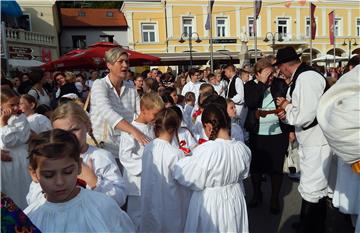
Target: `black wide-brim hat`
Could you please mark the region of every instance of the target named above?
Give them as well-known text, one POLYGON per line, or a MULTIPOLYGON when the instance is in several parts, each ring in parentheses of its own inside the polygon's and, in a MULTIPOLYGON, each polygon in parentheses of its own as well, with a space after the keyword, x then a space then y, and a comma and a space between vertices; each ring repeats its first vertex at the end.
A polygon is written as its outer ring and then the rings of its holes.
POLYGON ((284 63, 295 60, 296 60, 303 54, 297 54, 294 48, 290 46, 287 46, 287 47, 279 49, 276 56, 276 63, 273 64, 273 66, 277 66, 284 63))

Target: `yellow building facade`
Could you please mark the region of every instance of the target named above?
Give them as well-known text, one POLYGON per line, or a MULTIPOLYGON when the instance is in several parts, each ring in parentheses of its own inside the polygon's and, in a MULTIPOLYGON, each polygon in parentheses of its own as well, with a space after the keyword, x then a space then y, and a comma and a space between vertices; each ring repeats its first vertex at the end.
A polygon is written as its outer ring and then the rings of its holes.
MULTIPOLYGON (((130 48, 145 53, 154 54, 164 58, 167 54, 181 59, 181 54, 188 56, 189 49, 189 38, 184 34, 192 32, 191 43, 193 55, 199 54, 208 55, 210 48, 210 31, 205 29, 205 25, 208 14, 208 0, 193 1, 185 0, 163 0, 161 1, 134 1, 124 2, 122 9, 128 22, 128 39, 130 48), (179 41, 182 36, 185 42, 181 43, 179 41), (199 36, 200 43, 195 42, 199 36)), ((257 23, 257 48, 263 54, 270 54, 278 48, 287 45, 292 45, 306 56, 309 52, 310 39, 309 18, 310 13, 309 1, 292 0, 290 6, 285 6, 286 1, 268 0, 263 0, 260 14, 257 23), (280 33, 283 42, 277 41, 280 33), (264 43, 266 35, 269 41, 264 43), (275 34, 275 40, 272 39, 275 34)), ((312 41, 313 53, 313 58, 329 53, 333 54, 333 47, 329 41, 329 34, 328 15, 331 11, 335 10, 336 55, 346 57, 354 52, 360 54, 360 14, 358 1, 312 1, 316 6, 315 16, 317 24, 316 39, 312 41), (351 52, 348 45, 351 39, 351 52)), ((213 49, 214 53, 222 53, 231 56, 240 52, 243 42, 247 44, 247 48, 250 53, 255 50, 253 31, 254 1, 225 1, 215 0, 212 12, 212 27, 213 49)))

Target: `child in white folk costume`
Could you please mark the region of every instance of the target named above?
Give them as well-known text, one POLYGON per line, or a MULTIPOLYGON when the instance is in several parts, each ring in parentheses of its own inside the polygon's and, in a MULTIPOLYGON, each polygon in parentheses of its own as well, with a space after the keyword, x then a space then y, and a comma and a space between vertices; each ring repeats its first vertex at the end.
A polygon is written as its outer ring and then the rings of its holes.
POLYGON ((34 202, 27 207, 24 211, 35 225, 43 232, 134 232, 134 227, 129 217, 120 208, 114 200, 103 193, 81 188, 77 184, 77 177, 82 173, 82 160, 80 156, 81 145, 73 133, 59 129, 55 129, 40 134, 31 139, 29 143, 29 170, 33 181, 39 183, 44 193, 34 202))
POLYGON ((202 113, 202 121, 206 135, 208 136, 210 140, 196 147, 191 156, 179 161, 175 165, 173 175, 178 182, 193 191, 189 206, 185 229, 184 232, 248 232, 248 226, 247 209, 243 191, 239 183, 248 176, 251 158, 251 153, 248 147, 243 143, 230 138, 230 133, 231 121, 224 106, 217 104, 209 104, 202 113))
POLYGON ((184 232, 185 223, 190 196, 191 193, 175 181, 172 176, 172 171, 176 162, 184 158, 184 153, 170 144, 180 124, 180 122, 175 111, 170 108, 165 108, 157 114, 154 126, 155 139, 145 146, 142 161, 141 198, 141 219, 140 232, 184 232))
POLYGON ((51 123, 49 119, 45 116, 41 114, 35 113, 35 110, 37 106, 37 102, 35 98, 32 95, 26 94, 20 96, 20 104, 19 106, 21 111, 25 114, 30 125, 31 130, 35 133, 38 134, 52 129, 51 123))
POLYGON ((24 114, 19 114, 19 98, 13 90, 6 87, 1 87, 1 105, 0 128, 0 149, 9 152, 7 153, 1 153, 1 191, 14 200, 15 203, 22 209, 26 207, 26 196, 31 179, 27 171, 27 142, 31 133, 30 126, 24 114))
POLYGON ((237 141, 245 142, 244 141, 244 136, 243 131, 239 124, 235 123, 234 120, 236 116, 236 110, 235 103, 230 99, 226 99, 227 107, 227 112, 232 121, 231 126, 231 138, 233 138, 237 141))
POLYGON ((175 106, 169 107, 174 110, 177 114, 179 119, 180 119, 181 123, 177 133, 174 137, 172 141, 172 144, 182 150, 185 154, 185 155, 189 155, 191 154, 191 150, 197 146, 197 143, 195 139, 190 130, 186 127, 184 122, 183 121, 183 117, 181 109, 177 106, 175 106))
MULTIPOLYGON (((119 159, 124 169, 124 178, 128 193, 127 212, 134 224, 138 232, 140 225, 141 210, 140 206, 141 184, 142 162, 142 158, 144 147, 145 146, 141 144, 128 133, 125 133, 121 136, 119 150, 119 159)), ((155 93, 147 93, 140 99, 140 115, 131 124, 139 130, 150 139, 154 138, 153 128, 152 124, 157 113, 164 108, 164 104, 161 98, 155 93)))
MULTIPOLYGON (((110 152, 87 144, 86 141, 86 137, 87 133, 91 132, 91 123, 89 118, 85 111, 80 106, 71 101, 60 105, 53 113, 52 118, 52 124, 54 128, 66 130, 75 134, 80 144, 80 155, 83 161, 82 165, 81 174, 77 177, 86 182, 86 187, 95 191, 103 193, 114 199, 120 207, 125 203, 127 193, 124 181, 114 158, 110 152)), ((41 195, 41 188, 39 184, 32 182, 27 199, 29 204, 36 200, 39 195, 41 195)))

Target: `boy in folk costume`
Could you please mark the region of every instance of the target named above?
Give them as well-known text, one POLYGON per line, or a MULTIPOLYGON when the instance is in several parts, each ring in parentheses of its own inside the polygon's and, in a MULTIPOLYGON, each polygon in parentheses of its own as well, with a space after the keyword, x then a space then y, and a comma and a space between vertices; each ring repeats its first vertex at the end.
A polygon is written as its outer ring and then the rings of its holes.
POLYGON ((326 139, 316 119, 316 112, 320 98, 326 89, 326 82, 325 78, 311 67, 301 62, 299 58, 301 56, 291 47, 286 47, 278 51, 275 65, 279 68, 281 73, 288 78, 292 78, 292 83, 288 91, 286 99, 278 97, 276 101, 278 106, 285 110, 278 114, 279 118, 288 124, 295 126, 295 133, 299 143, 300 167, 302 173, 298 189, 302 197, 302 203, 299 230, 301 232, 325 232, 326 206, 326 202, 328 183, 329 166, 331 162, 330 148, 326 139))
MULTIPOLYGON (((140 204, 140 199, 141 191, 140 187, 141 183, 142 165, 142 158, 144 147, 145 146, 141 144, 129 134, 125 133, 121 138, 120 142, 119 159, 124 169, 124 177, 128 192, 128 197, 127 212, 138 231, 139 230, 141 213, 140 204)), ((157 113, 164 108, 164 104, 161 98, 155 93, 147 93, 140 99, 140 107, 141 111, 139 117, 132 122, 131 124, 139 130, 145 135, 151 139, 155 138, 154 137, 153 127, 151 123, 153 122, 157 113)))

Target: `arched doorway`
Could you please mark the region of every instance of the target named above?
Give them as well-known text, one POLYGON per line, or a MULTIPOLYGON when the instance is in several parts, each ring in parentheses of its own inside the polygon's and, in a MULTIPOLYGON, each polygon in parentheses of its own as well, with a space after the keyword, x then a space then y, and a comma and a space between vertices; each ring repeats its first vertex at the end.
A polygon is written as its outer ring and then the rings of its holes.
MULTIPOLYGON (((319 56, 321 55, 321 53, 318 49, 314 48, 312 48, 312 58, 314 59, 319 56)), ((305 55, 310 56, 310 49, 308 48, 309 49, 304 49, 303 52, 303 56, 305 55)))
MULTIPOLYGON (((344 55, 346 55, 346 53, 343 49, 337 48, 335 48, 335 55, 341 57, 344 55)), ((334 54, 334 50, 333 49, 329 49, 331 50, 328 50, 327 54, 333 55, 334 54)))

